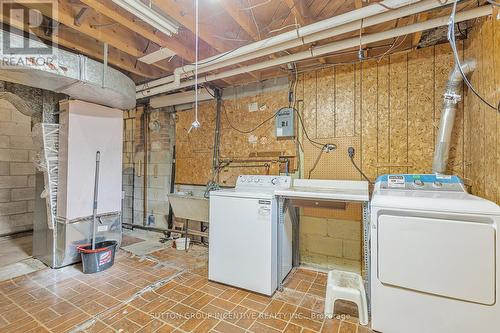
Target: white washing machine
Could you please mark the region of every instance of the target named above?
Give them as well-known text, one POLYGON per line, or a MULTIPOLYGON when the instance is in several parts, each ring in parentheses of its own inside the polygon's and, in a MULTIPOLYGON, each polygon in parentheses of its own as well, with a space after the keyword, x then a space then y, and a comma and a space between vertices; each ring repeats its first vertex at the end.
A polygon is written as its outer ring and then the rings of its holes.
MULTIPOLYGON (((272 295, 277 287, 277 254, 278 202, 274 190, 291 188, 291 176, 282 176, 242 175, 237 178, 236 188, 210 192, 210 205, 209 260, 208 275, 210 280, 249 290, 266 295, 272 295)), ((285 278, 292 268, 292 228, 290 219, 285 219, 285 223, 278 226, 284 229, 281 245, 282 256, 281 273, 281 279, 285 278)))
POLYGON ((455 176, 415 175, 384 175, 377 180, 371 204, 371 291, 372 329, 387 333, 443 333, 498 332, 500 328, 500 254, 497 231, 500 220, 500 207, 492 202, 466 193, 460 179, 455 176))

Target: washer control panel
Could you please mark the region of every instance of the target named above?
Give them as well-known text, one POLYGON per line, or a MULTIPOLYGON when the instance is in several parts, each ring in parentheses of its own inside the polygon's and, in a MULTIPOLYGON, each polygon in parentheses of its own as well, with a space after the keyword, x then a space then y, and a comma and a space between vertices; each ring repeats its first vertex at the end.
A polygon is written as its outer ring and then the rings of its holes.
POLYGON ((290 176, 283 176, 261 175, 240 175, 237 180, 236 185, 236 189, 249 188, 277 189, 283 189, 290 188, 292 181, 290 176))
POLYGON ((385 175, 378 177, 377 182, 378 188, 383 189, 417 190, 430 191, 442 191, 465 192, 465 190, 461 179, 457 176, 453 176, 434 174, 394 174, 392 175, 385 175))

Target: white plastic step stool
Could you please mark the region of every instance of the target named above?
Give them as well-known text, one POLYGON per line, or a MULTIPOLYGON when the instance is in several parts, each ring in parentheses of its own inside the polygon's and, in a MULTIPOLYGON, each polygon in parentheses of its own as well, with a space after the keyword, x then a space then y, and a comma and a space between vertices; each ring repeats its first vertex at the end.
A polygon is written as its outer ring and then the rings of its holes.
POLYGON ((361 325, 368 325, 368 312, 366 294, 362 278, 359 274, 336 270, 328 271, 327 287, 324 313, 326 318, 333 318, 335 300, 347 300, 355 303, 358 307, 359 319, 361 325))

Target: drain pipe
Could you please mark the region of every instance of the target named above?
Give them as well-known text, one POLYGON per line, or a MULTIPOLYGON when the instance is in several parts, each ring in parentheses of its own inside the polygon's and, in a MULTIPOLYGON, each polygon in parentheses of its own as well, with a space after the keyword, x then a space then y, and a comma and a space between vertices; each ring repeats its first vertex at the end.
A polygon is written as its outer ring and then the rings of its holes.
MULTIPOLYGON (((439 129, 435 150, 432 171, 434 173, 442 174, 446 172, 447 165, 451 143, 451 139, 456 113, 456 105, 460 102, 461 98, 460 90, 462 81, 462 76, 457 65, 450 74, 449 78, 443 98, 443 104, 439 129)), ((466 60, 461 66, 463 71, 466 75, 474 71, 476 64, 476 60, 466 60)))

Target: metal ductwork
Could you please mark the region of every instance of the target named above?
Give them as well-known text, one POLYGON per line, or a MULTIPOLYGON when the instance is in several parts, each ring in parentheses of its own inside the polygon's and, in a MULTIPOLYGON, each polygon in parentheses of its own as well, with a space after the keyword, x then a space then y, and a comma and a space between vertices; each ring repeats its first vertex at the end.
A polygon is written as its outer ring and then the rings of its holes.
MULTIPOLYGON (((0 80, 12 82, 65 94, 73 98, 114 108, 123 109, 130 109, 136 106, 135 93, 135 84, 129 77, 119 71, 84 56, 59 49, 54 49, 53 62, 38 62, 34 56, 22 58, 15 54, 0 54, 2 61, 0 69, 0 80)), ((10 44, 15 45, 26 45, 26 38, 4 31, 0 31, 0 45, 5 45, 3 40, 7 34, 10 38, 10 44)), ((29 46, 44 48, 43 43, 30 39, 29 46)), ((41 59, 46 56, 40 55, 41 59)))
MULTIPOLYGON (((450 74, 449 78, 443 98, 443 104, 439 129, 437 137, 432 169, 432 173, 438 173, 442 174, 446 172, 446 170, 451 144, 451 139, 456 112, 456 105, 461 101, 461 94, 460 89, 463 78, 457 65, 450 74)), ((465 75, 466 75, 474 71, 476 64, 475 60, 468 60, 463 63, 461 67, 465 75)))

